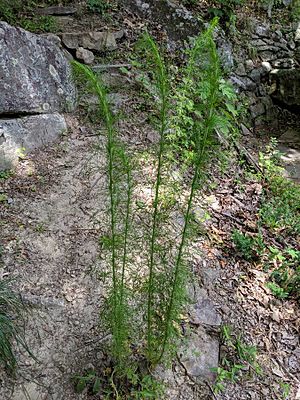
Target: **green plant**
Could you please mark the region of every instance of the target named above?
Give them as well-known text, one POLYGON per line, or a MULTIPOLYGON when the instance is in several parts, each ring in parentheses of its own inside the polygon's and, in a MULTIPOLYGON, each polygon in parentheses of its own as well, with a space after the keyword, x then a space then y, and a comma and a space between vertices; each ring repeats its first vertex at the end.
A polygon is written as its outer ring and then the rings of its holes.
MULTIPOLYGON (((140 364, 145 360, 149 370, 173 354, 178 336, 180 313, 187 302, 186 287, 189 274, 186 263, 186 246, 193 233, 193 217, 192 208, 197 190, 203 186, 206 169, 218 143, 218 134, 230 139, 236 113, 234 92, 230 85, 223 79, 213 36, 217 23, 216 19, 204 34, 197 39, 189 52, 189 59, 182 72, 182 82, 172 99, 174 106, 171 110, 171 88, 169 71, 155 42, 147 33, 139 45, 146 60, 142 82, 147 88, 153 101, 151 107, 153 118, 160 134, 160 140, 158 146, 153 201, 149 204, 138 200, 134 203, 139 211, 144 214, 146 228, 142 232, 143 245, 139 248, 141 257, 147 259, 148 270, 137 273, 129 268, 129 259, 135 250, 128 246, 140 246, 133 241, 133 218, 131 197, 131 164, 123 145, 118 140, 114 118, 109 107, 106 92, 101 81, 89 68, 74 61, 74 67, 88 83, 88 89, 97 94, 102 118, 105 124, 109 207, 109 230, 100 237, 101 253, 108 252, 111 271, 111 286, 107 302, 109 329, 112 334, 112 344, 113 364, 109 387, 116 399, 129 391, 137 398, 156 398, 160 385, 149 375, 141 372, 140 364), (174 188, 168 187, 169 168, 177 168, 188 153, 189 161, 184 163, 193 178, 186 180, 187 197, 178 208, 174 188), (184 219, 184 224, 176 239, 166 240, 169 232, 169 210, 176 206, 184 219), (144 294, 147 299, 147 305, 128 305, 129 281, 134 282, 137 301, 143 302, 144 294), (126 367, 127 359, 134 364, 130 373, 126 367), (183 141, 188 152, 183 155, 180 145, 183 141), (174 130, 174 135, 169 134, 171 125, 174 130), (133 321, 133 306, 136 313, 133 321), (129 331, 129 325, 135 328, 129 331)), ((86 379, 79 379, 81 385, 93 385, 96 375, 87 373, 86 379)))
MULTIPOLYGON (((168 349, 168 345, 172 343, 174 333, 173 321, 177 321, 186 297, 185 290, 187 273, 184 258, 185 247, 190 233, 192 211, 192 207, 196 191, 203 183, 204 171, 209 159, 209 150, 215 142, 215 132, 219 130, 225 135, 229 135, 231 126, 230 122, 230 115, 235 113, 233 102, 235 97, 231 87, 223 80, 215 43, 213 39, 213 33, 218 21, 215 19, 204 34, 197 38, 189 54, 189 60, 183 75, 183 95, 188 105, 185 109, 181 98, 179 102, 179 115, 177 119, 179 128, 176 132, 180 138, 190 139, 191 155, 191 163, 193 170, 193 176, 190 186, 190 190, 184 215, 184 223, 174 264, 174 272, 171 281, 171 289, 164 316, 164 334, 157 363, 161 360, 168 349), (224 98, 228 98, 227 109, 224 105, 224 98), (186 122, 190 128, 187 136, 186 122), (185 124, 180 123, 182 118, 185 124), (193 122, 190 118, 194 117, 193 122)), ((175 133, 175 145, 177 138, 175 133)))
POLYGON ((107 247, 111 253, 112 286, 107 305, 108 306, 110 327, 113 336, 112 351, 115 358, 116 368, 121 370, 126 356, 128 353, 128 346, 129 324, 127 319, 129 311, 127 306, 126 291, 124 278, 127 260, 127 244, 129 228, 129 220, 131 196, 131 169, 130 162, 122 144, 117 139, 114 116, 111 111, 108 100, 106 90, 100 78, 96 76, 90 68, 75 61, 73 63, 75 71, 84 76, 90 90, 98 96, 100 111, 105 123, 107 138, 106 150, 107 154, 107 165, 109 200, 110 230, 105 242, 107 247), (126 175, 125 204, 126 212, 125 221, 125 225, 119 229, 117 220, 120 203, 121 180, 124 174, 126 175), (119 252, 120 243, 123 251, 119 252))
POLYGON ((145 50, 147 57, 147 67, 150 68, 153 76, 153 83, 150 88, 154 88, 158 96, 158 120, 160 139, 159 144, 157 168, 155 187, 155 192, 153 204, 153 212, 149 252, 149 274, 147 286, 147 357, 150 362, 154 360, 157 354, 157 350, 156 346, 157 340, 154 339, 158 333, 155 329, 153 320, 155 312, 153 301, 155 294, 155 289, 157 281, 155 259, 157 249, 156 244, 159 226, 159 200, 162 172, 163 155, 165 147, 168 118, 168 112, 170 107, 169 90, 169 80, 166 67, 156 44, 147 32, 140 43, 140 48, 145 50))
POLYGON ((290 5, 291 11, 291 19, 294 21, 299 21, 300 17, 300 1, 298 0, 292 0, 290 5))
POLYGON ((0 0, 0 18, 12 25, 17 25, 27 30, 34 32, 53 32, 57 29, 55 18, 51 16, 40 16, 34 15, 33 11, 36 6, 35 2, 31 0, 13 0, 15 1, 7 0, 0 0))
POLYGON ((284 382, 280 382, 280 386, 282 391, 282 398, 283 400, 287 400, 290 393, 291 388, 290 384, 284 382))
POLYGON ((21 10, 22 4, 21 0, 12 1, 8 0, 0 0, 0 19, 2 19, 7 22, 11 24, 15 24, 16 23, 18 18, 18 14, 21 10))
POLYGON ((270 276, 271 280, 267 285, 275 296, 279 298, 283 299, 294 296, 300 300, 300 252, 292 248, 288 248, 281 251, 273 247, 269 247, 270 254, 269 255, 269 265, 272 269, 272 272, 270 276))
POLYGON ((216 0, 215 2, 215 6, 213 7, 208 8, 208 12, 212 15, 211 16, 220 18, 221 23, 224 24, 225 27, 230 30, 233 28, 235 31, 235 19, 236 21, 235 10, 236 8, 244 3, 244 0, 216 0))
POLYGON ((215 394, 224 390, 226 381, 234 382, 238 380, 243 371, 247 370, 247 366, 251 366, 257 375, 262 373, 261 368, 257 361, 257 348, 251 345, 247 345, 242 338, 241 334, 233 334, 231 326, 223 325, 221 331, 221 340, 223 345, 226 350, 226 356, 221 359, 221 366, 212 370, 217 373, 217 375, 214 387, 215 394))
POLYGON ((19 296, 12 291, 10 287, 11 281, 2 279, 0 282, 0 363, 6 368, 8 372, 14 374, 17 366, 17 362, 14 350, 13 348, 14 344, 24 349, 30 353, 24 338, 25 334, 24 330, 23 321, 24 306, 19 296))
POLYGON ((18 25, 22 27, 22 28, 35 33, 48 32, 54 32, 57 30, 57 26, 55 18, 51 16, 35 16, 31 17, 26 17, 22 18, 18 21, 18 25))
POLYGON ((90 12, 97 13, 103 16, 109 9, 110 7, 109 1, 105 0, 87 0, 87 7, 90 12))
POLYGON ((119 400, 127 398, 139 400, 148 399, 161 399, 164 391, 163 386, 155 379, 150 375, 142 375, 136 368, 128 367, 124 369, 122 376, 115 376, 115 372, 108 368, 99 375, 97 373, 94 369, 89 369, 82 375, 75 375, 72 379, 76 393, 82 393, 85 389, 89 394, 96 395, 101 395, 101 398, 107 399, 119 399, 119 400), (106 374, 106 380, 104 378, 106 374))
POLYGON ((13 171, 11 170, 0 170, 0 180, 5 180, 11 177, 12 175, 13 177, 13 171))
POLYGON ((264 194, 262 200, 262 205, 259 211, 261 222, 268 227, 274 230, 279 230, 283 233, 291 234, 295 233, 296 234, 300 233, 300 187, 296 184, 283 176, 283 169, 279 164, 280 154, 276 148, 277 144, 276 140, 271 140, 270 144, 267 148, 265 153, 260 153, 260 165, 263 169, 264 189, 264 194))
POLYGON ((262 255, 265 248, 264 241, 261 233, 254 237, 244 234, 237 230, 234 230, 232 234, 232 238, 236 248, 247 261, 256 260, 262 255))

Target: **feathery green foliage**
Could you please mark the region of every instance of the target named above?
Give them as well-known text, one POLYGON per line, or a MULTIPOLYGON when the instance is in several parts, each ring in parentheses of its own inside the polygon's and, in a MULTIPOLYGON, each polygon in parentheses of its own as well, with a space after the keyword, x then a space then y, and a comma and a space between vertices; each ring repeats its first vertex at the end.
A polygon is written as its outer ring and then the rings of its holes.
POLYGON ((158 120, 160 139, 159 144, 157 168, 155 187, 155 192, 153 204, 153 211, 151 233, 149 248, 149 273, 147 289, 147 357, 150 362, 156 354, 155 341, 154 322, 153 320, 155 311, 153 308, 154 304, 155 288, 158 287, 154 284, 157 280, 155 260, 159 225, 159 198, 162 174, 162 167, 168 121, 168 112, 170 107, 169 98, 169 80, 166 66, 157 46, 157 45, 147 32, 145 33, 139 45, 146 55, 146 69, 152 73, 153 86, 157 97, 158 120))
POLYGON ((203 182, 203 172, 208 162, 212 146, 216 144, 215 132, 220 129, 224 135, 228 135, 231 127, 229 113, 235 114, 235 110, 232 104, 235 98, 233 91, 222 78, 221 70, 215 44, 213 38, 213 32, 217 25, 216 18, 204 34, 197 38, 189 54, 189 60, 183 78, 184 92, 184 101, 179 101, 179 120, 176 114, 177 128, 173 137, 175 144, 177 138, 185 138, 189 144, 191 155, 190 159, 193 170, 193 176, 184 217, 184 225, 181 233, 181 237, 174 265, 174 271, 171 283, 171 291, 164 317, 164 334, 160 349, 159 355, 156 362, 160 361, 166 353, 174 335, 174 330, 172 321, 176 321, 186 298, 185 291, 186 284, 185 279, 187 275, 185 270, 184 253, 191 225, 191 211, 196 191, 203 182), (224 101, 227 96, 229 100, 227 109, 224 105, 224 101))
POLYGON ((127 318, 128 314, 125 284, 125 272, 127 261, 127 253, 130 213, 131 189, 131 168, 129 159, 122 144, 118 141, 115 126, 115 121, 108 101, 106 88, 99 77, 88 67, 73 60, 74 71, 83 75, 88 85, 88 89, 95 93, 98 97, 101 116, 104 120, 107 136, 107 142, 106 146, 109 201, 110 231, 106 241, 111 253, 112 286, 108 301, 109 316, 110 326, 113 338, 112 351, 115 358, 117 368, 121 369, 125 358, 128 353, 128 346, 129 324, 127 318), (120 187, 124 173, 126 177, 126 187, 125 191, 126 195, 125 203, 126 213, 124 227, 120 228, 118 217, 118 209, 120 205, 120 187), (122 239, 122 251, 121 255, 119 254, 120 240, 120 236, 122 239))
MULTIPOLYGON (((156 171, 153 200, 150 213, 150 222, 143 231, 145 244, 141 248, 141 256, 147 258, 148 269, 146 276, 133 273, 127 266, 132 254, 135 250, 131 248, 133 231, 131 226, 134 221, 131 209, 132 188, 130 163, 124 147, 118 141, 113 117, 108 102, 104 86, 89 68, 75 62, 73 66, 81 71, 89 83, 92 90, 98 95, 101 112, 107 132, 107 170, 109 199, 110 233, 101 239, 103 244, 109 249, 112 275, 112 286, 108 303, 111 310, 109 322, 113 340, 113 353, 115 360, 117 373, 113 381, 123 393, 122 383, 131 381, 129 369, 121 370, 126 357, 135 358, 137 354, 130 351, 128 343, 131 338, 134 346, 142 347, 137 353, 144 355, 151 368, 171 354, 176 344, 176 326, 183 308, 187 302, 186 290, 188 274, 185 250, 192 231, 192 207, 196 193, 203 183, 205 176, 204 172, 218 142, 216 132, 220 132, 228 138, 233 126, 232 121, 236 114, 234 103, 235 97, 233 90, 222 78, 221 70, 215 44, 213 40, 213 32, 217 25, 215 20, 204 34, 198 38, 189 52, 189 58, 186 66, 182 72, 182 81, 171 96, 171 81, 166 64, 155 41, 146 33, 140 43, 143 55, 145 73, 142 79, 152 98, 152 111, 160 137, 156 157, 156 171), (177 204, 174 188, 168 188, 170 168, 178 169, 178 164, 183 164, 192 171, 192 178, 187 185, 188 196, 185 202, 184 221, 179 237, 169 240, 172 219, 170 210, 175 207, 177 212, 183 208, 177 204), (147 303, 145 308, 137 306, 136 310, 143 310, 141 329, 130 338, 128 325, 139 324, 134 320, 129 320, 130 311, 128 307, 127 294, 129 290, 127 278, 129 273, 129 280, 137 280, 137 299, 143 302, 142 296, 146 290, 147 303), (120 193, 125 186, 126 196, 125 202, 120 193)), ((137 365, 133 375, 140 383, 132 383, 132 387, 143 387, 142 375, 137 365)), ((140 314, 135 318, 140 319, 140 314)))

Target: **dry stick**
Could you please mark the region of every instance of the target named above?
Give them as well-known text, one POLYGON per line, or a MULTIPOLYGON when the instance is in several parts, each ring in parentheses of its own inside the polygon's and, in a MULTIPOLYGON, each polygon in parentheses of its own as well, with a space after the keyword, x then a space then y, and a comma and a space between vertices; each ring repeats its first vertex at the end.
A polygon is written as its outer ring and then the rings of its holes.
POLYGON ((129 64, 104 64, 102 65, 97 65, 92 67, 92 70, 95 71, 103 70, 107 69, 120 68, 129 68, 133 65, 129 64))
MULTIPOLYGON (((246 148, 239 144, 238 142, 234 141, 234 146, 238 154, 246 160, 246 162, 256 170, 256 172, 263 173, 262 169, 253 157, 246 148)), ((221 133, 217 130, 216 131, 219 142, 224 145, 228 148, 230 148, 230 146, 228 142, 221 133)))

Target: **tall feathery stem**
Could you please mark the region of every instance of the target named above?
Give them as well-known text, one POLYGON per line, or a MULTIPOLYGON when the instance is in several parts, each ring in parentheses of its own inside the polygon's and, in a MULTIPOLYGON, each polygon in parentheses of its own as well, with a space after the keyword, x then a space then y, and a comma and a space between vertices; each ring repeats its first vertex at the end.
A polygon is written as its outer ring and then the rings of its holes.
POLYGON ((130 175, 129 162, 126 154, 122 147, 117 141, 114 119, 108 102, 106 90, 101 80, 90 68, 73 60, 74 69, 83 75, 89 84, 93 92, 98 96, 99 104, 105 124, 107 133, 107 145, 106 143, 108 178, 109 204, 111 243, 112 292, 112 302, 111 325, 113 340, 113 352, 119 366, 125 353, 125 333, 126 329, 125 322, 126 317, 124 311, 124 283, 125 269, 127 261, 127 245, 129 226, 130 200, 130 175), (115 172, 120 161, 122 166, 126 168, 127 182, 126 217, 124 231, 124 246, 122 260, 122 265, 121 278, 118 277, 118 267, 117 244, 116 240, 117 234, 116 224, 117 220, 118 190, 118 184, 115 172), (121 161, 119 159, 121 153, 121 161))
MULTIPOLYGON (((201 172, 205 158, 205 153, 210 142, 210 137, 214 131, 214 126, 212 120, 216 106, 217 94, 218 94, 220 74, 218 57, 212 35, 213 24, 208 31, 201 37, 197 40, 191 55, 187 70, 187 74, 189 82, 194 68, 198 67, 195 64, 197 53, 201 47, 199 46, 205 44, 203 40, 207 40, 207 47, 209 51, 210 59, 210 64, 209 68, 210 72, 207 77, 210 84, 210 91, 207 104, 205 108, 204 117, 203 135, 200 138, 200 131, 196 136, 196 151, 194 172, 189 195, 187 206, 184 217, 184 223, 174 268, 174 274, 169 302, 167 306, 165 318, 165 326, 162 345, 159 356, 156 361, 156 364, 161 361, 165 353, 171 335, 170 330, 175 311, 179 305, 177 303, 176 294, 180 285, 184 284, 184 282, 180 282, 182 259, 187 238, 189 225, 191 216, 191 211, 196 189, 198 186, 201 172)), ((196 129, 199 128, 198 124, 195 124, 196 129)))
POLYGON ((165 143, 165 136, 167 125, 167 116, 169 105, 168 99, 169 89, 167 71, 163 60, 156 44, 149 34, 145 34, 144 38, 144 42, 154 65, 154 75, 155 85, 158 90, 159 100, 159 120, 160 126, 159 130, 160 136, 158 155, 158 159, 153 206, 152 226, 151 230, 150 245, 149 268, 147 306, 147 353, 148 361, 150 361, 154 354, 152 354, 155 349, 153 347, 153 305, 154 287, 155 265, 155 248, 158 232, 159 198, 159 192, 161 184, 162 166, 162 160, 165 143))

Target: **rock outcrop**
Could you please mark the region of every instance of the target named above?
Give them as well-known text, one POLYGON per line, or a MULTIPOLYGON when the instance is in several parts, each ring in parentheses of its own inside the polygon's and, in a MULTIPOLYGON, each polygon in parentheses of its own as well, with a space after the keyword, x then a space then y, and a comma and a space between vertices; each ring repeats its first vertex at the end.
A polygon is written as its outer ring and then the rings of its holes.
POLYGON ((27 152, 45 145, 67 130, 66 122, 63 116, 58 113, 51 114, 44 114, 36 115, 13 119, 0 119, 0 170, 9 169, 17 160, 19 158, 26 156, 27 152))
POLYGON ((0 114, 30 114, 56 112, 70 111, 74 109, 76 100, 76 93, 74 84, 71 78, 71 67, 67 61, 62 51, 53 43, 41 36, 26 31, 20 28, 13 27, 4 22, 0 22, 0 114))
POLYGON ((249 115, 254 125, 258 126, 271 123, 277 125, 277 112, 274 103, 280 103, 281 106, 292 110, 299 106, 300 100, 300 42, 298 38, 298 28, 291 26, 283 30, 278 25, 277 29, 273 29, 269 24, 256 21, 252 21, 253 24, 252 31, 249 35, 248 50, 248 54, 245 54, 245 50, 239 54, 235 50, 234 57, 236 66, 231 74, 231 80, 234 85, 248 104, 249 108, 249 115))
POLYGON ((75 110, 76 102, 76 89, 72 77, 71 67, 63 52, 55 43, 42 36, 31 33, 19 28, 15 28, 4 22, 0 22, 0 152, 0 169, 10 168, 15 165, 21 155, 28 151, 41 146, 53 140, 66 129, 66 124, 63 116, 57 113, 75 110))

